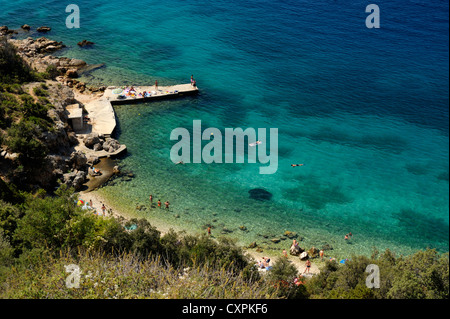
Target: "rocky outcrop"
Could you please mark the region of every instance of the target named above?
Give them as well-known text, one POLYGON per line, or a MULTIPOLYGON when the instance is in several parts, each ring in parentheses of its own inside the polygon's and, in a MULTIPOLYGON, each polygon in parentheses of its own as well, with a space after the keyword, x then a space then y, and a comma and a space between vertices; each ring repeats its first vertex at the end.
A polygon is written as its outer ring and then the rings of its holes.
POLYGON ((63 183, 69 186, 69 187, 73 187, 77 191, 81 189, 83 185, 86 181, 87 176, 87 172, 85 171, 79 170, 81 171, 74 171, 63 175, 63 183))
POLYGON ((103 144, 102 146, 103 150, 104 150, 110 153, 114 153, 116 151, 121 147, 120 143, 116 140, 112 138, 108 138, 103 144))
POLYGON ((307 260, 309 257, 307 252, 302 252, 299 257, 301 261, 302 260, 307 260))
POLYGON ((317 258, 319 255, 319 251, 320 253, 319 249, 318 249, 314 247, 311 248, 307 251, 309 258, 317 258))
POLYGON ((69 78, 77 78, 78 76, 78 74, 77 69, 70 69, 66 71, 65 76, 67 76, 69 78))
POLYGON ((294 256, 298 256, 305 251, 299 246, 297 245, 292 245, 290 248, 290 255, 294 256))
MULTIPOLYGON (((87 164, 90 166, 98 164, 100 161, 100 159, 96 156, 91 155, 87 157, 87 164)), ((119 173, 118 166, 115 166, 113 170, 114 175, 119 173)))
POLYGON ((61 42, 50 40, 44 37, 35 40, 30 37, 22 40, 10 39, 9 42, 16 47, 19 56, 21 56, 31 67, 35 69, 39 72, 46 72, 49 65, 59 66, 61 58, 50 56, 45 56, 45 54, 51 53, 60 50, 66 46, 61 42))
POLYGON ((25 31, 30 31, 31 30, 31 26, 30 26, 26 24, 24 25, 22 25, 21 28, 22 29, 25 31))
POLYGON ((11 30, 6 26, 1 26, 0 29, 0 36, 5 36, 13 34, 17 34, 17 31, 13 30, 11 30))
POLYGON ((106 138, 104 136, 95 132, 88 135, 84 138, 83 142, 87 148, 92 149, 95 151, 99 151, 103 150, 109 153, 113 153, 117 151, 121 146, 121 144, 116 140, 110 137, 106 138))
POLYGON ((37 29, 38 32, 45 33, 51 31, 51 28, 47 26, 43 26, 38 28, 37 29))
POLYGON ((76 151, 71 154, 69 161, 69 166, 70 166, 74 169, 82 169, 86 167, 88 161, 86 156, 83 152, 79 151, 76 151))
MULTIPOLYGON (((51 68, 56 74, 52 76, 58 81, 71 88, 74 88, 83 93, 88 90, 92 92, 102 92, 107 88, 87 88, 85 83, 80 82, 73 80, 83 74, 90 72, 99 68, 104 67, 104 64, 88 65, 85 61, 78 59, 72 59, 65 57, 56 57, 48 54, 58 51, 66 46, 61 42, 50 40, 44 37, 36 39, 36 40, 30 37, 22 40, 16 39, 10 39, 9 42, 16 47, 19 56, 23 58, 30 66, 38 72, 45 73, 51 68)), ((5 26, 3 30, 9 30, 5 26)))
POLYGON ((91 46, 95 44, 96 43, 94 43, 90 41, 84 40, 79 42, 78 41, 78 46, 83 47, 91 46))
POLYGON ((100 135, 97 133, 91 133, 84 138, 83 142, 87 148, 93 149, 94 145, 100 143, 100 135))

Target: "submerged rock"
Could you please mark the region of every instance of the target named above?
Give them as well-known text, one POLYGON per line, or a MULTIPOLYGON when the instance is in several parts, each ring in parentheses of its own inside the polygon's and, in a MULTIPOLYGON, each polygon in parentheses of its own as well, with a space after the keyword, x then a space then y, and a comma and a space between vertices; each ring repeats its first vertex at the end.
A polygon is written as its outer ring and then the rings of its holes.
POLYGON ((51 31, 51 28, 47 26, 44 26, 40 27, 36 30, 39 32, 47 32, 51 31))
POLYGON ((220 233, 225 234, 231 233, 234 232, 226 227, 223 227, 222 232, 220 233))
POLYGON ((252 249, 257 247, 257 243, 256 242, 252 242, 248 247, 248 248, 252 249))
POLYGON ((248 192, 250 196, 250 198, 261 201, 264 201, 271 200, 271 199, 273 195, 269 192, 265 190, 260 188, 255 188, 257 189, 253 189, 248 192))
POLYGON ((289 231, 285 231, 284 236, 290 239, 294 239, 298 237, 297 233, 289 231))
POLYGON ((84 40, 79 42, 78 41, 78 46, 82 47, 91 46, 95 44, 96 43, 94 43, 90 41, 84 40))

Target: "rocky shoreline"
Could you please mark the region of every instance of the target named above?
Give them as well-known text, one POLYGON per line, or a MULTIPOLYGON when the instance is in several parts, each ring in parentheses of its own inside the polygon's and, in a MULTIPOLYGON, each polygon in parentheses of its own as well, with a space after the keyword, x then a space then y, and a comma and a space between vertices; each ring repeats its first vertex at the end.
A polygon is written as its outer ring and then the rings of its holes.
POLYGON ((95 93, 104 92, 107 87, 87 87, 86 83, 75 80, 82 74, 104 66, 104 64, 88 65, 85 61, 77 59, 72 59, 65 57, 56 57, 49 54, 63 49, 66 46, 61 42, 54 41, 43 37, 36 39, 29 37, 23 40, 13 39, 8 40, 18 51, 19 56, 25 60, 32 68, 38 72, 45 73, 51 73, 57 81, 81 93, 95 93))
MULTIPOLYGON (((85 61, 63 57, 57 57, 50 55, 65 47, 64 43, 55 41, 42 37, 35 39, 30 37, 21 40, 12 38, 21 31, 14 31, 3 25, 0 29, 0 36, 6 36, 7 41, 16 48, 17 54, 34 70, 39 73, 48 74, 52 79, 45 82, 47 98, 54 107, 48 111, 48 116, 54 121, 54 130, 42 134, 41 139, 51 152, 47 156, 47 165, 40 170, 39 174, 28 181, 32 184, 37 184, 48 189, 58 181, 78 191, 86 188, 86 184, 91 178, 95 178, 88 169, 100 162, 100 157, 104 157, 105 152, 113 154, 122 146, 118 141, 111 137, 102 136, 96 133, 77 134, 70 125, 67 106, 77 104, 83 109, 83 113, 89 118, 89 114, 84 107, 84 102, 101 98, 106 87, 91 87, 75 79, 82 73, 91 71, 104 65, 88 65, 85 61), (88 152, 79 151, 80 143, 88 152), (96 156, 99 150, 103 151, 101 156, 96 156)), ((17 157, 0 148, 0 159, 9 165, 13 165, 17 157)), ((33 90, 43 83, 26 83, 23 88, 32 95, 33 90)), ((24 25, 21 30, 26 31, 30 29, 28 25, 24 25)), ((50 30, 41 28, 39 32, 46 32, 50 30)), ((119 171, 117 166, 114 171, 117 175, 119 171)), ((112 172, 106 172, 108 175, 112 172)))

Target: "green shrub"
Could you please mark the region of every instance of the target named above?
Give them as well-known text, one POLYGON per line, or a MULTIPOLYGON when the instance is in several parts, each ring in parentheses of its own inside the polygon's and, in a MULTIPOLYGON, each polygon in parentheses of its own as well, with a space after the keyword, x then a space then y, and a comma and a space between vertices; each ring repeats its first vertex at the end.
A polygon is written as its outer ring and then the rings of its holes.
POLYGON ((49 93, 44 89, 40 87, 34 87, 33 90, 34 94, 39 97, 45 97, 49 96, 49 93))
MULTIPOLYGON (((53 80, 58 76, 60 75, 58 71, 56 66, 52 64, 46 68, 45 74, 47 79, 51 79, 53 80)), ((45 89, 47 89, 46 87, 45 89)))
POLYGON ((24 196, 18 191, 16 186, 13 184, 4 182, 0 177, 0 204, 2 200, 3 201, 7 203, 16 204, 20 204, 24 202, 24 196))
POLYGON ((302 284, 297 285, 294 280, 298 277, 298 271, 297 269, 288 258, 282 257, 276 260, 273 264, 272 268, 267 275, 266 279, 268 284, 274 292, 276 292, 277 296, 281 298, 294 299, 304 299, 308 297, 308 292, 305 286, 302 284))
POLYGON ((33 166, 40 165, 47 154, 47 148, 38 138, 41 134, 37 126, 31 122, 22 121, 17 124, 13 124, 7 131, 8 137, 6 141, 6 144, 11 152, 19 154, 19 159, 22 164, 29 166, 33 166))
POLYGON ((6 40, 6 38, 0 38, 0 82, 10 84, 29 82, 35 79, 30 67, 17 54, 16 49, 10 44, 6 40))
POLYGON ((21 85, 17 83, 13 84, 4 84, 3 86, 3 90, 10 93, 17 94, 23 94, 24 92, 24 91, 21 85))

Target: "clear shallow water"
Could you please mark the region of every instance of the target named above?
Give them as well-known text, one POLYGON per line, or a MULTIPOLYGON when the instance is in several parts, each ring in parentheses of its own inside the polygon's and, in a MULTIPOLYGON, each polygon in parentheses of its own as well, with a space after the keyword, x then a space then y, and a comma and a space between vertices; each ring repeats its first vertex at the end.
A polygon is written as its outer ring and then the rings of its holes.
POLYGON ((279 238, 286 230, 297 231, 304 239, 303 246, 331 244, 335 255, 342 257, 355 253, 369 254, 373 247, 407 253, 427 246, 448 252, 449 233, 448 166, 448 4, 441 1, 377 1, 382 13, 381 30, 370 30, 365 27, 365 2, 293 1, 201 1, 191 2, 171 0, 162 2, 145 1, 131 14, 124 2, 116 1, 93 5, 87 1, 79 1, 82 28, 78 30, 65 29, 65 5, 55 1, 46 1, 37 9, 31 1, 8 2, 0 16, 0 23, 15 27, 25 23, 32 25, 50 25, 54 30, 47 36, 65 42, 69 47, 60 54, 108 65, 85 79, 98 84, 149 84, 157 78, 161 85, 188 82, 191 74, 196 77, 201 93, 200 97, 141 105, 116 107, 119 140, 128 146, 129 155, 120 162, 137 175, 133 180, 106 187, 102 192, 114 202, 131 213, 201 232, 205 223, 213 224, 216 236, 224 226, 233 231, 230 235, 244 243, 268 241, 259 235, 279 238), (275 175, 258 175, 259 164, 174 165, 170 160, 170 132, 177 127, 191 128, 193 119, 202 119, 203 128, 274 127, 279 129, 279 169, 275 175), (136 203, 146 205, 149 193, 171 203, 171 212, 165 214, 156 209, 144 212, 135 212, 136 203), (261 202, 249 198, 248 190, 262 187, 273 194, 271 201, 261 202), (83 39, 95 42, 94 48, 85 50, 77 48, 76 43, 83 39), (351 245, 344 242, 343 236, 350 231, 355 235, 351 245), (290 163, 305 163, 305 167, 291 168, 290 163), (248 232, 239 231, 239 225, 246 225, 248 232), (26 5, 31 9, 24 12, 18 4, 26 5))

